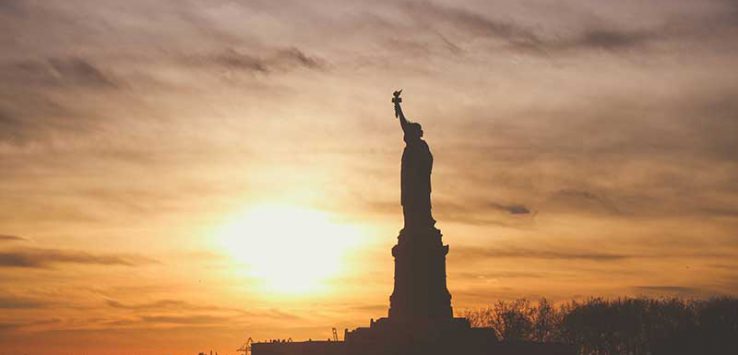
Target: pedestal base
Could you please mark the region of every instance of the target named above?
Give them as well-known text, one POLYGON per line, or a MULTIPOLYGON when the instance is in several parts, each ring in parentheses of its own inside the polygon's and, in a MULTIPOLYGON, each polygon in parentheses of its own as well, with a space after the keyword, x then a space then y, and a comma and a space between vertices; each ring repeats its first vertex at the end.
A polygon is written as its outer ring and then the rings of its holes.
POLYGON ((446 276, 445 259, 450 247, 442 244, 442 234, 438 229, 430 227, 420 230, 411 230, 403 229, 400 233, 397 244, 392 249, 392 254, 395 260, 394 287, 390 300, 389 318, 396 322, 406 321, 420 323, 425 319, 431 319, 446 321, 452 319, 453 315, 451 304, 451 297, 446 284, 446 276))
POLYGON ((390 318, 383 318, 373 323, 367 328, 358 328, 345 334, 345 341, 347 354, 356 355, 376 355, 380 354, 395 355, 402 355, 463 354, 473 355, 478 354, 489 354, 489 349, 499 342, 492 328, 471 328, 467 319, 463 318, 453 318, 441 321, 437 320, 420 321, 416 320, 410 321, 397 320, 390 318))

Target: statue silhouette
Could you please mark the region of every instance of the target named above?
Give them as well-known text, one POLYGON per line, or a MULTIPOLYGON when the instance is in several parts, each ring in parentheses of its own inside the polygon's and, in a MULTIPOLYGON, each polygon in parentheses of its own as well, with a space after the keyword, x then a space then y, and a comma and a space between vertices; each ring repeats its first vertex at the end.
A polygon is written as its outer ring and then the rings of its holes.
POLYGON ((400 97, 402 90, 393 92, 393 100, 395 111, 395 115, 399 120, 404 134, 403 138, 406 144, 403 152, 401 164, 401 203, 403 207, 404 225, 405 230, 415 230, 433 228, 435 224, 431 211, 431 175, 433 163, 433 157, 427 143, 422 139, 423 135, 422 126, 418 123, 408 121, 403 112, 401 106, 402 99, 400 97))
POLYGON ((401 199, 404 216, 404 226, 397 238, 397 244, 391 248, 395 266, 393 291, 389 298, 390 303, 387 316, 370 321, 369 326, 344 331, 344 341, 280 343, 254 343, 252 350, 254 355, 435 355, 455 354, 476 355, 571 355, 577 353, 573 347, 519 341, 507 343, 500 343, 493 328, 472 328, 468 319, 454 316, 446 280, 446 258, 450 247, 443 244, 441 231, 435 228, 435 221, 431 214, 431 176, 433 157, 427 144, 422 138, 423 132, 420 124, 408 122, 401 108, 401 91, 396 91, 392 100, 404 134, 405 147, 403 152, 401 170, 401 199))

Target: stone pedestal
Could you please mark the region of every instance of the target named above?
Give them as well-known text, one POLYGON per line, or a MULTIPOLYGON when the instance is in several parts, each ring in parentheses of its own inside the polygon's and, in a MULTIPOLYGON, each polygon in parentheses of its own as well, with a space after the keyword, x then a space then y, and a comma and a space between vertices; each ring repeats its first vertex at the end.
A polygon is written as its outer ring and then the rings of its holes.
POLYGON ((472 328, 466 318, 454 318, 451 303, 451 296, 447 288, 445 258, 449 250, 448 245, 443 245, 441 231, 431 226, 421 229, 403 229, 400 233, 397 244, 391 249, 395 260, 394 290, 390 298, 389 316, 372 322, 369 327, 356 329, 345 334, 345 338, 347 353, 353 355, 400 354, 404 355, 417 354, 429 355, 434 354, 488 354, 491 347, 499 341, 491 328, 472 328))
POLYGON ((451 304, 451 297, 446 284, 446 277, 445 258, 449 249, 447 245, 443 245, 440 231, 432 227, 421 230, 411 230, 403 229, 398 238, 398 244, 391 249, 395 260, 394 290, 390 298, 389 318, 398 321, 412 321, 425 322, 433 320, 442 321, 451 319, 453 315, 451 304))

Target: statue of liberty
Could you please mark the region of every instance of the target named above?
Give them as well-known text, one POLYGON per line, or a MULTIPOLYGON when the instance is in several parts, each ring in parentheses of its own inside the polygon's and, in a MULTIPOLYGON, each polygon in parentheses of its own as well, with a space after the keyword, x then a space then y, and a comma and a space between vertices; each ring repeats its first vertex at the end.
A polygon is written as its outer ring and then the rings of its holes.
POLYGON ((406 231, 434 228, 435 222, 431 213, 431 174, 433 163, 433 157, 427 143, 422 139, 423 133, 421 125, 415 122, 409 122, 402 111, 400 94, 402 90, 393 92, 393 100, 395 111, 395 115, 399 120, 404 134, 403 138, 406 144, 402 155, 401 168, 401 203, 403 207, 404 225, 406 231))

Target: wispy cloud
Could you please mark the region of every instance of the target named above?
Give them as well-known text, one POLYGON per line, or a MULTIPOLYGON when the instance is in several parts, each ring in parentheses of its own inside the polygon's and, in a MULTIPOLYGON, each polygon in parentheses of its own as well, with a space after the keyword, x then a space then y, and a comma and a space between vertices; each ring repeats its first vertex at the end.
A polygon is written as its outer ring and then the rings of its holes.
POLYGON ((531 213, 530 209, 524 205, 518 204, 508 204, 490 203, 489 206, 506 212, 512 215, 526 215, 531 213))
POLYGON ((0 296, 0 309, 32 309, 48 307, 49 303, 41 300, 29 298, 8 296, 0 296))
POLYGON ((428 1, 420 2, 403 2, 402 6, 405 10, 407 15, 427 25, 432 26, 439 23, 449 25, 457 29, 461 29, 469 33, 477 36, 490 37, 501 40, 515 47, 535 47, 540 45, 541 39, 532 31, 513 22, 497 20, 489 18, 477 13, 463 9, 450 6, 441 5, 428 1))
POLYGON ((74 264, 106 265, 139 266, 154 263, 153 259, 135 255, 93 254, 88 252, 56 249, 27 249, 29 248, 10 251, 0 251, 0 267, 31 268, 47 268, 57 264, 69 263, 74 264))
POLYGON ((475 204, 470 202, 468 205, 447 201, 444 202, 436 203, 434 209, 434 215, 438 219, 446 221, 480 226, 487 225, 493 225, 504 226, 529 222, 529 220, 522 220, 521 218, 532 214, 526 206, 515 204, 508 205, 491 202, 486 204, 482 203, 475 204))
POLYGON ((558 204, 558 208, 569 209, 575 209, 582 212, 586 211, 591 212, 601 212, 615 214, 620 214, 622 213, 618 207, 611 201, 606 198, 585 190, 567 189, 563 189, 552 194, 549 198, 549 202, 553 204, 558 204))
POLYGON ((210 65, 230 70, 266 74, 287 71, 300 68, 315 70, 320 70, 326 68, 326 61, 320 58, 308 55, 301 50, 295 47, 267 50, 266 53, 250 54, 231 48, 226 49, 214 54, 191 56, 187 58, 187 62, 198 64, 210 65))
POLYGON ((245 315, 253 315, 253 313, 241 309, 210 305, 200 305, 181 300, 169 299, 165 299, 144 303, 125 303, 112 299, 106 299, 105 302, 110 307, 135 311, 155 311, 176 311, 180 312, 189 311, 218 312, 234 312, 245 315))
POLYGON ((682 297, 694 297, 703 296, 715 293, 712 291, 696 287, 674 286, 650 285, 648 286, 637 286, 633 288, 637 292, 644 293, 648 295, 668 295, 682 297))
POLYGON ((4 242, 2 241, 8 242, 27 241, 27 239, 19 236, 14 235, 0 234, 0 242, 4 242))
POLYGON ((192 315, 188 316, 145 316, 140 318, 141 322, 147 323, 189 325, 202 325, 213 324, 215 325, 229 323, 233 319, 230 317, 226 317, 206 315, 192 315))
POLYGON ((118 85, 110 75, 105 73, 90 61, 81 57, 59 57, 40 60, 28 60, 7 64, 0 68, 0 74, 4 81, 17 84, 47 86, 84 87, 99 89, 110 88, 116 88, 118 85))
POLYGON ((505 44, 509 49, 524 51, 531 53, 549 53, 566 50, 580 50, 599 49, 616 50, 640 47, 661 37, 660 29, 648 30, 620 29, 610 28, 604 23, 586 28, 572 34, 553 36, 539 28, 529 27, 513 20, 505 20, 488 16, 483 13, 473 11, 451 5, 444 5, 434 2, 423 1, 419 2, 404 2, 402 6, 406 11, 407 15, 417 21, 434 28, 440 27, 463 33, 467 36, 496 40, 505 44))
POLYGON ((467 247, 460 247, 454 248, 454 253, 456 253, 464 260, 484 260, 498 258, 525 258, 536 259, 559 260, 570 260, 572 261, 583 260, 599 262, 609 262, 622 260, 634 257, 634 255, 618 253, 606 253, 590 251, 552 250, 529 249, 519 248, 487 248, 467 247))
MULTIPOLYGON (((564 30, 558 26, 548 25, 546 21, 528 22, 502 15, 505 11, 505 4, 489 4, 489 6, 465 7, 460 4, 437 1, 405 1, 398 5, 405 15, 418 23, 424 28, 441 33, 457 34, 452 38, 461 43, 469 43, 473 40, 486 40, 498 42, 505 48, 521 53, 549 56, 582 52, 604 50, 614 53, 639 50, 647 50, 649 46, 672 41, 680 41, 730 36, 731 29, 735 27, 738 10, 732 1, 710 1, 711 6, 723 9, 709 13, 701 13, 690 15, 665 15, 652 23, 635 26, 612 20, 617 18, 617 14, 605 17, 586 12, 585 7, 575 7, 576 11, 562 11, 568 8, 564 4, 558 13, 548 15, 566 18, 577 25, 564 30)), ((448 41, 447 36, 442 35, 441 41, 448 41)), ((553 11, 552 7, 541 11, 553 11)))
POLYGON ((172 300, 170 299, 154 301, 154 302, 134 304, 126 304, 112 299, 108 299, 104 302, 111 307, 118 308, 136 310, 152 310, 150 309, 158 310, 170 308, 186 308, 190 309, 194 306, 182 300, 172 300))
MULTIPOLYGON (((478 197, 473 200, 458 201, 446 199, 436 200, 433 205, 433 213, 436 219, 442 220, 448 222, 464 223, 474 225, 505 225, 516 224, 526 222, 520 219, 534 215, 530 208, 522 204, 516 203, 502 203, 490 201, 483 201, 481 197, 478 197)), ((365 207, 376 213, 393 215, 398 213, 401 209, 399 202, 383 201, 368 201, 365 207)))
POLYGON ((547 274, 543 273, 522 271, 499 271, 497 272, 464 272, 452 275, 453 277, 457 277, 461 279, 466 279, 472 281, 472 282, 477 281, 489 279, 518 279, 522 278, 527 279, 538 279, 545 278, 547 274))
POLYGON ((635 48, 647 44, 648 42, 656 40, 658 36, 656 32, 644 31, 623 31, 603 29, 588 29, 577 37, 572 39, 566 40, 558 44, 553 43, 549 46, 552 48, 571 48, 575 49, 579 48, 586 49, 590 48, 595 49, 599 48, 613 50, 620 49, 635 48))
POLYGON ((692 258, 702 258, 707 259, 728 257, 730 253, 694 250, 651 252, 635 252, 631 253, 617 252, 602 252, 594 250, 590 250, 585 247, 576 247, 569 244, 566 248, 560 247, 540 247, 536 248, 528 247, 504 246, 489 248, 462 246, 454 248, 454 253, 462 260, 466 262, 481 260, 492 260, 496 258, 533 259, 571 261, 617 262, 629 259, 664 259, 673 258, 677 259, 692 258))

